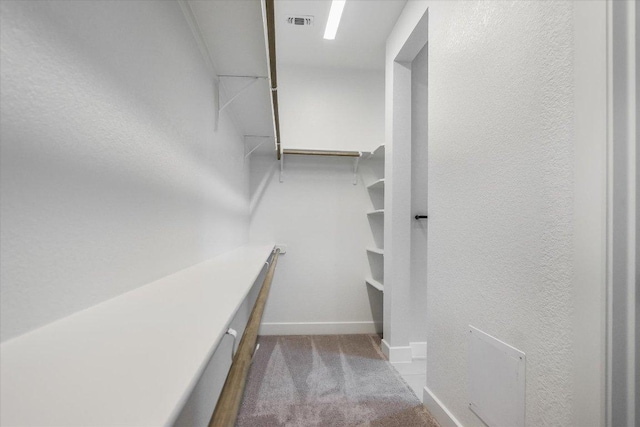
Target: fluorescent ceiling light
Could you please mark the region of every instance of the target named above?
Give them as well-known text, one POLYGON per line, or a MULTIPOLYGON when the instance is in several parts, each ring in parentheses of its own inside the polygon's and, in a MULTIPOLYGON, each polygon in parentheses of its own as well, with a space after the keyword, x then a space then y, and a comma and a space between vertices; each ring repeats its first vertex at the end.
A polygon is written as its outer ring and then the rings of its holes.
POLYGON ((329 16, 326 27, 324 35, 324 39, 333 40, 335 38, 342 14, 346 0, 333 0, 331 6, 329 16))

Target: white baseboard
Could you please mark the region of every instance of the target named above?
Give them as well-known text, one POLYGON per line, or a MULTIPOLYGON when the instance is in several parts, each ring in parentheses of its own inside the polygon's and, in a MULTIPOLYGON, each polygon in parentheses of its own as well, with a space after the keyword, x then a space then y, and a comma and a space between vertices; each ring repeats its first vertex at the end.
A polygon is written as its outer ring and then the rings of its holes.
POLYGON ((380 332, 382 327, 381 322, 365 321, 360 322, 298 322, 268 323, 262 323, 259 331, 259 335, 325 335, 348 334, 371 334, 380 332))
POLYGON ((390 349, 388 344, 383 338, 381 341, 381 349, 384 355, 388 358, 389 358, 390 353, 390 349))
POLYGON ((381 342, 381 347, 382 351, 391 363, 408 363, 412 361, 412 351, 410 346, 396 347, 392 347, 383 339, 381 342))
POLYGON ((411 348, 412 354, 413 359, 426 359, 427 355, 427 343, 425 342, 410 342, 409 344, 411 348))
POLYGON ((426 385, 423 394, 423 404, 427 409, 436 419, 441 427, 464 427, 446 407, 431 391, 426 385))

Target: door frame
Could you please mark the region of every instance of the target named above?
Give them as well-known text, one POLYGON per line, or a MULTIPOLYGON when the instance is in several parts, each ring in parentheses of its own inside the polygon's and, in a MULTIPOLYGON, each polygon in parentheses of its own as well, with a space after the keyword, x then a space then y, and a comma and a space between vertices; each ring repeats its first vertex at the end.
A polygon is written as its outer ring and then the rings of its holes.
MULTIPOLYGON (((385 290, 383 314, 383 333, 382 350, 392 363, 411 362, 414 354, 410 341, 411 320, 411 300, 410 296, 411 268, 411 180, 412 125, 411 120, 412 62, 428 42, 428 27, 429 14, 428 7, 415 14, 420 19, 401 28, 407 32, 395 32, 396 37, 392 35, 387 45, 386 79, 385 168, 385 197, 384 240, 385 244, 384 275, 385 290)), ((406 6, 419 8, 424 6, 417 2, 406 6)))

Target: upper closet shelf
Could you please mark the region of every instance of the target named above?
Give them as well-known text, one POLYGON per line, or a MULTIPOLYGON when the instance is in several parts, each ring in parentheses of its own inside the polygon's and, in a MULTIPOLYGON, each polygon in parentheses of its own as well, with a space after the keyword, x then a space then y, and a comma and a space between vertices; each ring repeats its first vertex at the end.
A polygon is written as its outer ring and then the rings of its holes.
POLYGON ((365 249, 368 250, 366 251, 380 255, 384 255, 384 250, 379 248, 370 247, 365 249))
POLYGON ((371 211, 366 214, 368 215, 379 215, 384 214, 384 209, 379 209, 377 210, 371 211))
POLYGON ((371 278, 366 278, 365 281, 367 284, 382 292, 384 291, 384 287, 383 284, 378 281, 371 278))
POLYGON ((173 424, 237 311, 265 266, 275 245, 245 246, 173 274, 3 343, 0 347, 0 407, 0 426, 43 426, 48 425, 71 426, 167 426, 173 424))
POLYGON ((372 152, 367 156, 367 160, 380 160, 380 161, 384 160, 385 152, 385 148, 384 144, 383 144, 379 146, 372 152))
POLYGON ((381 179, 380 179, 371 184, 367 187, 369 190, 373 190, 384 189, 385 179, 383 178, 381 179))
POLYGON ((229 114, 230 122, 245 139, 245 154, 260 146, 261 151, 276 153, 276 127, 273 121, 278 119, 277 107, 273 105, 272 97, 274 92, 271 88, 276 84, 275 69, 269 64, 267 34, 261 1, 214 1, 178 0, 190 27, 208 70, 214 81, 213 96, 217 106, 214 124, 216 130, 220 121, 224 121, 223 112, 229 114))

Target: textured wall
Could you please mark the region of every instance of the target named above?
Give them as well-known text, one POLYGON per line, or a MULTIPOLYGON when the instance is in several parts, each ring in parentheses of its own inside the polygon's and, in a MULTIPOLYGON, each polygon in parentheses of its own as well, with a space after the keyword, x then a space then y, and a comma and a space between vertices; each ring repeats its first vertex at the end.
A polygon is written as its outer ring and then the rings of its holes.
POLYGON ((473 325, 527 353, 526 402, 527 425, 571 425, 573 420, 573 169, 573 57, 572 2, 433 1, 409 4, 405 10, 416 12, 402 16, 388 43, 388 57, 394 58, 422 13, 429 8, 429 158, 428 331, 427 386, 465 426, 484 425, 467 407, 467 325, 473 325))
POLYGON ((428 385, 466 425, 482 425, 466 406, 467 339, 466 328, 469 323, 527 353, 526 416, 528 425, 570 425, 572 421, 572 195, 573 177, 572 128, 573 92, 571 2, 458 2, 454 4, 436 4, 430 11, 430 41, 429 218, 428 328, 429 332, 428 385))
POLYGON ((1 1, 1 212, 1 311, 2 341, 245 243, 248 238, 248 189, 242 142, 224 114, 219 132, 213 132, 213 86, 178 3, 161 1, 60 2, 1 1))

